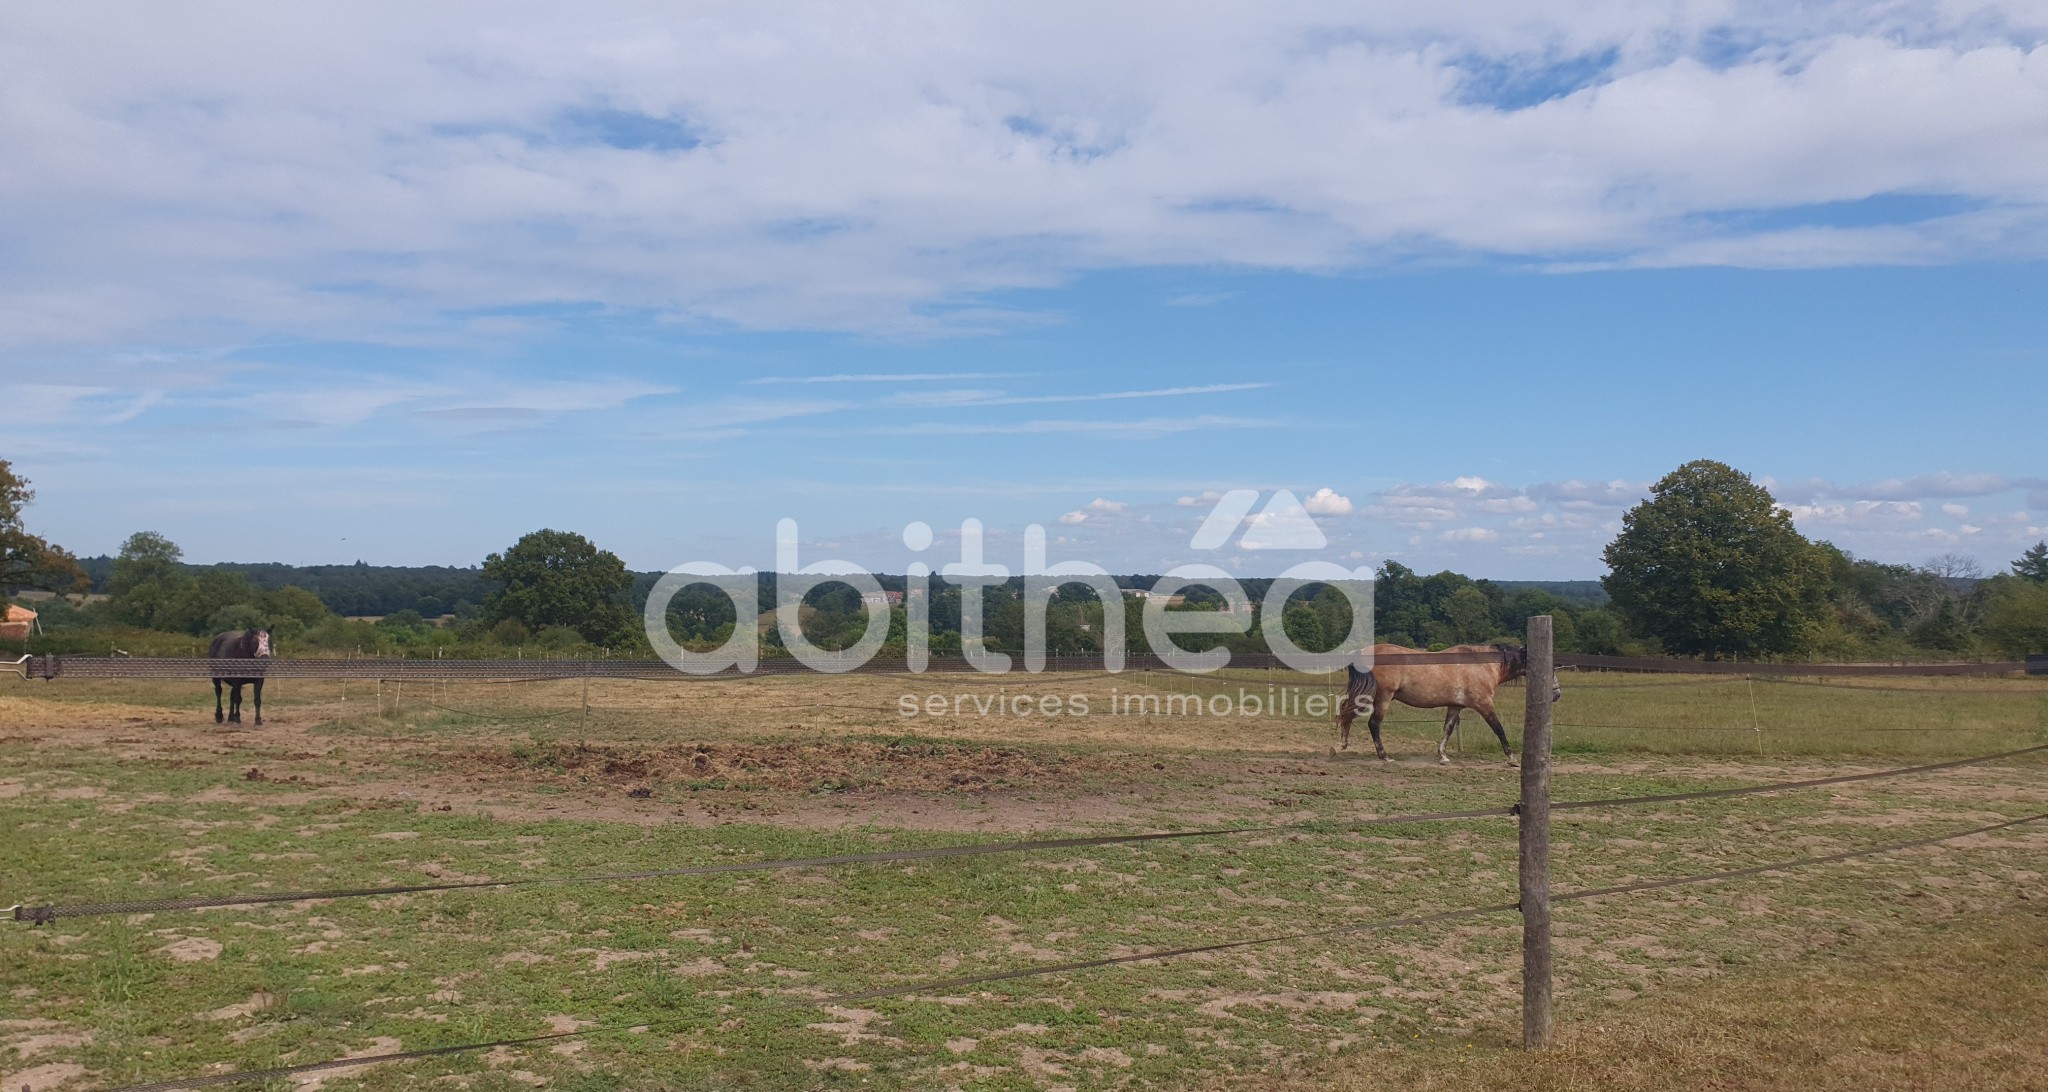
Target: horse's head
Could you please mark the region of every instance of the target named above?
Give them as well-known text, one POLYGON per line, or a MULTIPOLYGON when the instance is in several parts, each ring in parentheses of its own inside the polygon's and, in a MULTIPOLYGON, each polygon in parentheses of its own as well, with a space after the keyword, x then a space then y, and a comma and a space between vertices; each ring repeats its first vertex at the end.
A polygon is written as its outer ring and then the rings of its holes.
MULTIPOLYGON (((1528 668, 1528 654, 1526 648, 1502 643, 1497 643, 1491 646, 1503 655, 1506 672, 1503 681, 1510 681, 1526 677, 1528 668)), ((1551 700, 1555 702, 1561 699, 1562 693, 1561 686, 1553 675, 1553 687, 1551 700)))
POLYGON ((271 637, 268 629, 250 629, 245 635, 254 657, 268 657, 272 655, 271 637))

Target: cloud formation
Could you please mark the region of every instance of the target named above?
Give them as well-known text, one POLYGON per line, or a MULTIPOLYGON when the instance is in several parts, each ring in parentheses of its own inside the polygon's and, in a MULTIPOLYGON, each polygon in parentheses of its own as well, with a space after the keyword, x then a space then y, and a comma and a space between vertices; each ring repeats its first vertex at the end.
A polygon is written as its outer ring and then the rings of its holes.
POLYGON ((0 44, 0 202, 10 253, 0 268, 0 342, 18 345, 191 344, 272 333, 409 342, 502 336, 588 315, 909 334, 1000 329, 1036 320, 993 294, 1048 286, 1092 269, 1168 265, 1324 271, 1451 255, 1559 267, 1911 263, 2048 253, 2048 22, 2039 4, 1980 0, 1934 5, 1597 0, 1575 5, 1072 4, 953 8, 616 2, 553 10, 475 3, 300 8, 227 0, 201 19, 169 6, 37 5, 13 11, 0 44))

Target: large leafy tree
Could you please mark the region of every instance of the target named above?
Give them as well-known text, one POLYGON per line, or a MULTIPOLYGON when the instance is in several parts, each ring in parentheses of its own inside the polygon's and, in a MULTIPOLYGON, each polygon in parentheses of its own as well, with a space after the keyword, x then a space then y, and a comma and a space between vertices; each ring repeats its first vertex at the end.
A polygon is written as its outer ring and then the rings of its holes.
POLYGON ((481 569, 483 577, 499 586, 486 598, 485 612, 492 621, 513 620, 533 631, 549 626, 570 626, 592 643, 604 643, 628 636, 633 615, 627 601, 634 580, 621 559, 578 534, 545 529, 527 534, 505 552, 488 555, 481 569))
POLYGON ((159 532, 143 531, 132 534, 124 542, 113 564, 108 583, 114 615, 122 621, 145 628, 184 629, 171 616, 178 611, 174 604, 191 580, 183 565, 181 548, 159 532))
POLYGON ((1602 581, 1615 605, 1636 632, 1657 638, 1669 652, 1710 657, 1771 655, 1796 651, 1810 639, 1828 611, 1829 561, 1827 552, 1802 536, 1769 493, 1740 471, 1719 462, 1702 460, 1685 464, 1654 485, 1651 498, 1624 515, 1622 531, 1603 553, 1611 573, 1602 581))
POLYGON ((22 521, 22 511, 35 497, 29 481, 16 475, 8 461, 0 459, 0 591, 12 588, 28 588, 67 592, 83 592, 89 588, 87 576, 72 554, 27 531, 22 521))

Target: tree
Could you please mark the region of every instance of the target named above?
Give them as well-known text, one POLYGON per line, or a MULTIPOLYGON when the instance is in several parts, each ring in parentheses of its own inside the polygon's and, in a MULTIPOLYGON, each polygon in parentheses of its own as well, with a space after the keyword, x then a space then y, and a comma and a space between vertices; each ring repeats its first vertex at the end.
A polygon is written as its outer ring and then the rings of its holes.
POLYGON ((1955 553, 1947 553, 1929 559, 1922 567, 1923 571, 1945 580, 1960 580, 1975 581, 1983 576, 1982 568, 1975 558, 1955 553))
POLYGON ((332 613, 318 596, 309 590, 295 585, 287 585, 279 589, 264 593, 258 598, 258 604, 274 624, 291 618, 308 628, 328 620, 332 613))
POLYGON ((1296 647, 1309 652, 1327 652, 1334 639, 1328 635, 1320 614, 1308 605, 1297 603, 1284 608, 1282 616, 1282 628, 1285 635, 1296 647))
POLYGON ((89 586, 86 575, 73 555, 26 530, 20 513, 35 497, 28 480, 17 476, 7 460, 0 460, 0 593, 10 588, 30 588, 66 592, 85 592, 89 586))
POLYGON ((485 614, 492 622, 514 621, 534 633, 547 626, 568 626, 596 645, 629 637, 632 614, 626 599, 634 580, 617 555, 599 549, 580 534, 544 529, 526 535, 504 553, 491 553, 482 566, 482 577, 499 585, 486 599, 485 614))
POLYGON ((2019 559, 2012 563, 2011 567, 2014 574, 2033 583, 2048 585, 2048 541, 2043 541, 2026 550, 2019 559))
POLYGON ((123 544, 113 564, 108 582, 115 618, 142 628, 164 629, 183 628, 172 623, 173 602, 189 582, 182 561, 182 550, 159 532, 145 531, 132 534, 123 544))
POLYGON ((2048 585, 2007 576, 1998 576, 1991 581, 1981 626, 1985 638, 2003 653, 2017 658, 2033 654, 2048 653, 2048 585))
POLYGON ((1624 515, 1622 531, 1603 553, 1611 573, 1602 580, 1614 604, 1636 632, 1659 639, 1669 652, 1709 656, 1783 654, 1797 649, 1810 640, 1827 613, 1829 555, 1799 533, 1769 493, 1740 471, 1719 462, 1700 460, 1683 465, 1653 486, 1652 497, 1624 515))
POLYGON ((154 531, 143 531, 132 534, 124 542, 113 564, 107 590, 116 597, 129 593, 142 584, 153 582, 167 589, 173 588, 184 576, 181 548, 162 534, 154 531))
POLYGON ((1452 592, 1444 601, 1442 611, 1452 628, 1455 643, 1476 643, 1497 635, 1490 602, 1482 591, 1475 585, 1466 585, 1452 592))

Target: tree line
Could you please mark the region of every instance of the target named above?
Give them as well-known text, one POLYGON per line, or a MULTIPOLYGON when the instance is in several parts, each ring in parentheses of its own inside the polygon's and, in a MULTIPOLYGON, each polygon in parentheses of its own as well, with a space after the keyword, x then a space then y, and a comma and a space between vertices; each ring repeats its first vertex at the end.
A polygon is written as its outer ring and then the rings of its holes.
MULTIPOLYGON (((2048 542, 2032 547, 2001 573, 1984 579, 1966 559, 1944 558, 1917 567, 1868 561, 1801 535, 1767 490, 1725 463, 1689 462, 1656 484, 1603 554, 1610 571, 1596 589, 1585 582, 1498 582, 1446 571, 1425 575, 1389 559, 1378 568, 1373 590, 1373 631, 1378 641, 1414 647, 1517 640, 1531 614, 1551 614, 1561 652, 1737 658, 1899 659, 2015 656, 2048 650, 2048 542)), ((631 573, 617 556, 573 532, 539 529, 473 567, 288 566, 276 564, 188 565, 176 544, 157 532, 136 532, 113 557, 79 559, 25 530, 21 514, 34 493, 0 460, 0 590, 35 588, 91 597, 45 599, 39 651, 187 652, 191 640, 227 630, 266 625, 285 649, 372 654, 487 656, 532 648, 538 653, 650 656, 640 608, 659 573, 631 573)), ((1288 639, 1311 652, 1335 648, 1352 629, 1350 600, 1337 588, 1311 584, 1282 603, 1265 603, 1271 580, 1245 579, 1254 610, 1239 631, 1200 640, 1244 653, 1266 652, 1261 611, 1280 610, 1288 639)), ((1055 655, 1100 653, 1106 636, 1105 610, 1122 611, 1129 650, 1143 651, 1142 600, 1133 594, 1110 606, 1077 584, 1059 588, 1047 610, 1047 650, 1055 655)), ((805 638, 825 649, 852 647, 868 626, 866 607, 850 584, 828 582, 809 593, 799 613, 805 638)), ((669 633, 686 648, 709 649, 729 637, 737 615, 725 593, 700 584, 686 589, 668 604, 669 633)), ((1022 651, 1025 614, 1023 580, 982 587, 985 649, 1022 651)), ((962 588, 934 579, 930 599, 931 649, 942 656, 962 653, 962 588)), ((904 607, 891 602, 884 655, 901 654, 908 636, 904 607)), ((1224 605, 1216 591, 1196 584, 1170 610, 1215 611, 1224 605)), ((773 619, 774 575, 757 578, 757 614, 773 619)), ((765 656, 785 654, 772 620, 760 631, 765 656)), ((1149 590, 1159 577, 1134 574, 1114 578, 1124 590, 1149 590)), ((882 575, 882 588, 900 594, 905 578, 882 575)))

